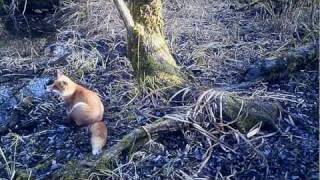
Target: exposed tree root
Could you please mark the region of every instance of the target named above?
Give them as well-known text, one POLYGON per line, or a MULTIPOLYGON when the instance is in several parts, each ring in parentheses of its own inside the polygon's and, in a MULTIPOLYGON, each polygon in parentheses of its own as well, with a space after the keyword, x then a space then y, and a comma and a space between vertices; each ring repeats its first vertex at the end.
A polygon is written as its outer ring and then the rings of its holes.
POLYGON ((245 75, 245 81, 254 81, 261 80, 268 81, 281 78, 281 77, 285 76, 290 73, 297 71, 304 68, 306 66, 314 63, 318 60, 319 61, 318 57, 319 51, 319 46, 316 44, 307 44, 307 45, 291 50, 276 57, 267 58, 259 61, 251 66, 247 71, 245 75))
POLYGON ((57 179, 61 178, 64 179, 69 179, 88 178, 92 172, 94 172, 105 169, 111 169, 114 167, 119 155, 132 149, 135 149, 147 142, 149 138, 156 139, 158 135, 165 133, 179 131, 186 125, 182 122, 168 119, 143 126, 139 128, 135 129, 131 132, 123 137, 119 142, 114 145, 102 154, 102 157, 98 161, 94 161, 90 158, 85 161, 79 162, 71 162, 67 164, 65 168, 61 169, 50 178, 57 179))

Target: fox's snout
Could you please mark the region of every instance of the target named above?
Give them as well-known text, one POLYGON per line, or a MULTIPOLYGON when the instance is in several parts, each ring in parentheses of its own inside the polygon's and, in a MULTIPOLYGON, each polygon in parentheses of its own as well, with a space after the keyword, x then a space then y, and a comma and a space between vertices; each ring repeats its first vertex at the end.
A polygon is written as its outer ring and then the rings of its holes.
POLYGON ((55 82, 54 81, 53 79, 49 79, 45 85, 46 86, 51 85, 55 82))
POLYGON ((51 92, 52 90, 54 81, 51 79, 44 85, 44 89, 45 88, 47 92, 51 92))

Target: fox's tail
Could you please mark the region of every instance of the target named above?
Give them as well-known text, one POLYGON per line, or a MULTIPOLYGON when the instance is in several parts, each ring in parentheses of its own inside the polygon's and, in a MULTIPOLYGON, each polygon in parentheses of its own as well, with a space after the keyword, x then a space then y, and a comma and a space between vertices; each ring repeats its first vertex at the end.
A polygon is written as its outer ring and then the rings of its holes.
POLYGON ((107 133, 107 129, 105 124, 104 121, 98 121, 100 122, 96 122, 90 125, 91 138, 92 154, 95 155, 100 154, 102 151, 102 149, 106 143, 107 133))

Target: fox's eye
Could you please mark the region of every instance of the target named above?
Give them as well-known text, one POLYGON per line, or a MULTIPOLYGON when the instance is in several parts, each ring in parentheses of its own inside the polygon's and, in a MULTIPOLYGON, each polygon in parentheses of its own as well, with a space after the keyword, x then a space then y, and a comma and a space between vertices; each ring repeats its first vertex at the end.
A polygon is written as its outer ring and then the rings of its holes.
POLYGON ((49 79, 46 84, 46 85, 50 85, 54 83, 54 80, 50 79, 49 79))
POLYGON ((61 82, 63 86, 67 86, 69 84, 65 81, 63 81, 61 82))

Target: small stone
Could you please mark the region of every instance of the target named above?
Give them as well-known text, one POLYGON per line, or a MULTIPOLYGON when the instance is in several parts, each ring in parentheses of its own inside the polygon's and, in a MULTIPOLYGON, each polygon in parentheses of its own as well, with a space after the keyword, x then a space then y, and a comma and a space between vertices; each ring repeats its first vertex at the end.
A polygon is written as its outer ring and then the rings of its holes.
POLYGON ((59 168, 60 166, 61 165, 57 164, 56 160, 52 160, 51 170, 53 171, 59 168))

